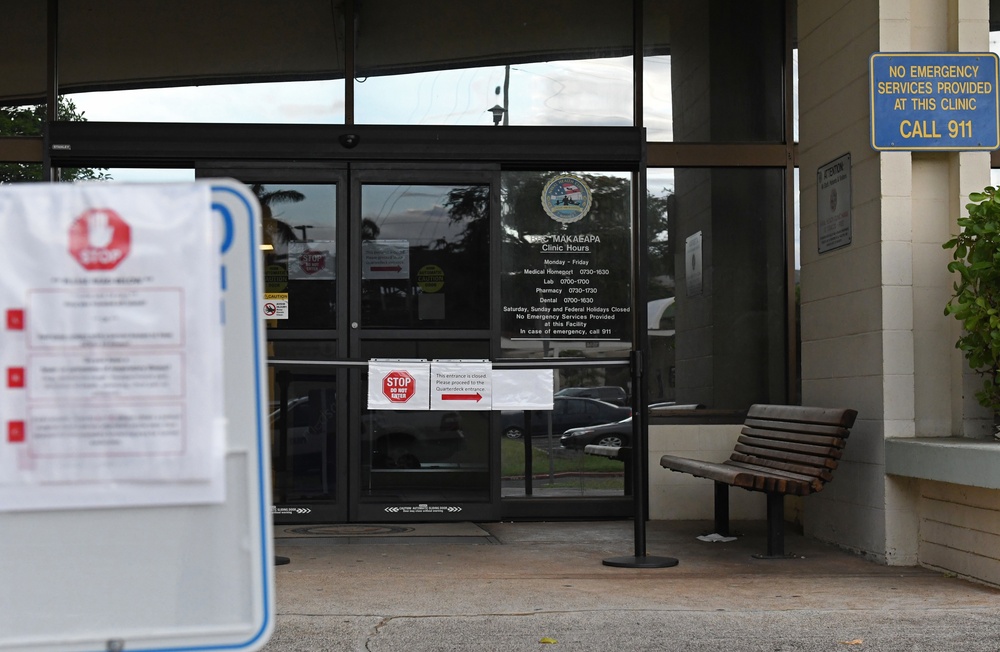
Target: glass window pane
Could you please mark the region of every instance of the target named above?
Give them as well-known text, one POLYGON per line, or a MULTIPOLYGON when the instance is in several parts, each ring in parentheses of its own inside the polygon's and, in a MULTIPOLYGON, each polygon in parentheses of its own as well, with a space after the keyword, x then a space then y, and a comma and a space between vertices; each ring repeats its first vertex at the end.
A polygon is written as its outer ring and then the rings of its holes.
POLYGON ((649 404, 663 404, 664 409, 684 405, 708 408, 742 410, 757 402, 779 403, 786 400, 786 311, 784 217, 784 175, 781 169, 681 168, 648 171, 649 259, 648 310, 650 358, 647 371, 649 404))
POLYGON ((327 501, 336 500, 337 399, 336 382, 333 375, 279 373, 270 373, 271 402, 269 416, 271 439, 274 503, 279 504, 289 502, 327 501))
POLYGON ((504 311, 500 314, 503 355, 513 357, 627 357, 632 337, 631 292, 631 173, 610 172, 504 171, 501 176, 501 302, 504 311))
POLYGON ((650 141, 703 142, 781 142, 783 138, 784 94, 783 87, 784 21, 784 0, 769 0, 753 3, 734 3, 727 0, 688 2, 681 0, 644 0, 643 120, 650 141))
POLYGON ((593 444, 618 446, 629 445, 633 433, 628 391, 629 366, 611 367, 593 366, 556 369, 556 392, 552 411, 501 411, 502 497, 507 498, 526 496, 529 488, 536 497, 625 496, 624 462, 585 454, 584 447, 593 444), (525 449, 530 446, 530 457, 525 449))
POLYGON ((159 88, 75 93, 67 95, 84 113, 89 121, 120 122, 156 122, 284 124, 344 124, 344 80, 325 81, 261 83, 159 88))
MULTIPOLYGON (((391 499, 399 502, 488 501, 490 494, 490 411, 408 410, 404 411, 363 409, 361 414, 360 481, 362 502, 391 499)), ((489 341, 459 340, 364 340, 361 349, 361 358, 484 359, 488 357, 489 341)), ((361 388, 368 387, 367 368, 361 374, 361 388)), ((367 396, 362 396, 362 405, 367 405, 367 396)))
POLYGON ((263 259, 265 303, 273 306, 274 318, 267 319, 268 328, 274 330, 335 328, 336 306, 336 184, 264 184, 256 183, 249 186, 261 203, 263 232, 262 255, 263 259))
POLYGON ((488 185, 421 185, 363 184, 361 194, 362 326, 369 328, 415 328, 480 329, 488 327, 489 303, 489 226, 490 192, 488 185))
POLYGON ((405 124, 494 125, 492 107, 506 110, 499 113, 499 124, 563 126, 571 125, 632 126, 632 15, 630 2, 552 0, 543 4, 532 0, 511 0, 492 7, 475 3, 446 3, 447 11, 433 11, 424 3, 389 0, 367 0, 359 5, 359 30, 357 48, 356 120, 360 123, 405 124))

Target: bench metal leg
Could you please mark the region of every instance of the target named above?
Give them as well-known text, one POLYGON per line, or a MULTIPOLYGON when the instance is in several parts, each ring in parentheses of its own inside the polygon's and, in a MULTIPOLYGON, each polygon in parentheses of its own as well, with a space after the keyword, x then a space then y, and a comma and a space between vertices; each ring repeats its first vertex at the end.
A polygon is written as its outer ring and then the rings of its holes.
POLYGON ((773 557, 784 556, 784 495, 779 493, 774 493, 768 492, 767 497, 767 555, 773 557))
POLYGON ((714 507, 715 515, 715 532, 723 536, 730 537, 729 528, 729 485, 725 483, 716 481, 715 484, 714 507))
POLYGON ((767 492, 767 555, 752 555, 761 559, 781 559, 798 558, 793 554, 786 554, 784 550, 784 493, 767 492))

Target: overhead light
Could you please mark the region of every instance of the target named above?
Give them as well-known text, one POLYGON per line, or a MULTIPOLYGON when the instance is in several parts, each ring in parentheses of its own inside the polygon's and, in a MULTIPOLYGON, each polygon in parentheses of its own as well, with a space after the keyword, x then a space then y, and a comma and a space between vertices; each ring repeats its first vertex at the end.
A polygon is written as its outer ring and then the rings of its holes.
POLYGON ((506 111, 506 109, 498 104, 488 109, 492 113, 493 117, 494 125, 498 126, 503 118, 503 116, 506 111))
POLYGON ((263 251, 270 251, 274 249, 273 245, 271 244, 261 244, 259 248, 263 251))

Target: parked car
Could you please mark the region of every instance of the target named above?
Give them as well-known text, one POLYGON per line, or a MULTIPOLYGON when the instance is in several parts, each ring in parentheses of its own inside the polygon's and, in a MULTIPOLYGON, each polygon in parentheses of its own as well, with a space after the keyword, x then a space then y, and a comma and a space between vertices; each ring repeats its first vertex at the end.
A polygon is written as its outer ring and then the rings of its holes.
POLYGON ((620 406, 629 406, 629 398, 624 388, 617 386, 598 386, 596 387, 568 387, 558 390, 554 396, 566 396, 597 399, 620 406))
MULTIPOLYGON (((552 433, 558 435, 572 428, 615 422, 631 416, 631 409, 591 398, 583 398, 564 396, 554 396, 551 414, 552 433)), ((524 412, 517 410, 501 411, 501 429, 505 437, 512 439, 519 439, 523 437, 524 421, 524 412)), ((549 413, 545 411, 534 411, 531 416, 531 436, 542 436, 548 433, 549 413)))
POLYGON ((560 443, 564 448, 571 449, 583 450, 586 445, 623 446, 628 446, 632 436, 632 418, 629 417, 618 422, 570 429, 564 432, 560 439, 560 443))

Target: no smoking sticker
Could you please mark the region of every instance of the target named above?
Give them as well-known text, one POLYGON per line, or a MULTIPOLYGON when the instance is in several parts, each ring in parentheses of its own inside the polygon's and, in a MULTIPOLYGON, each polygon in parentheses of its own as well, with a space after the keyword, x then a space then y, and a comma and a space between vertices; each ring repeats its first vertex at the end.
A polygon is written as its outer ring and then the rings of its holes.
POLYGON ((287 293, 265 293, 262 305, 263 317, 266 319, 281 319, 286 320, 289 318, 288 314, 289 302, 287 293))

